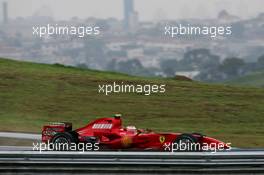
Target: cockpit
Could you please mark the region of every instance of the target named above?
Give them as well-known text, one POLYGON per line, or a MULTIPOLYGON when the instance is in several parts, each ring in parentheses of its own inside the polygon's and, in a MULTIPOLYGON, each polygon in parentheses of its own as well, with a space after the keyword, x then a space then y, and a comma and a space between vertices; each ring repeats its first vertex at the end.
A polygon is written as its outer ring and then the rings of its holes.
POLYGON ((128 133, 135 134, 137 133, 137 128, 134 126, 127 126, 125 129, 128 133))

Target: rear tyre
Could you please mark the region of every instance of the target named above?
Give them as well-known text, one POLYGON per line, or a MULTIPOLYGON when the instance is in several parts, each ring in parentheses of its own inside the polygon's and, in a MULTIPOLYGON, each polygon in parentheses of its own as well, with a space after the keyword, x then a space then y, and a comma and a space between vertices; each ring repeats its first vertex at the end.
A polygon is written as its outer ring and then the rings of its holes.
POLYGON ((178 136, 174 142, 173 146, 173 150, 175 151, 182 152, 196 152, 201 150, 201 148, 198 138, 195 137, 191 134, 183 134, 179 136, 178 136))
POLYGON ((76 144, 77 143, 77 139, 75 135, 76 134, 74 134, 70 132, 65 132, 61 133, 57 133, 53 138, 51 141, 52 143, 52 149, 55 151, 66 151, 70 150, 70 148, 72 144, 76 144))

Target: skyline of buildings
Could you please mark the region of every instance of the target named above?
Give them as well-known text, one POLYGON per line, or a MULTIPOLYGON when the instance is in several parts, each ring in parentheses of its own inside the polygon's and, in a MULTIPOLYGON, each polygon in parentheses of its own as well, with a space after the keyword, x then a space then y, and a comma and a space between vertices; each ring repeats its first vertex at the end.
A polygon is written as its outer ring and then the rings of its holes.
MULTIPOLYGON (((142 73, 160 73, 160 68, 162 61, 171 60, 179 61, 184 59, 184 54, 191 50, 202 48, 206 48, 212 53, 220 56, 222 60, 231 57, 237 57, 243 59, 248 62, 255 62, 264 52, 263 45, 263 14, 259 14, 255 17, 249 20, 244 20, 230 13, 226 10, 220 12, 216 18, 212 19, 186 19, 183 21, 169 21, 171 25, 178 22, 193 24, 204 24, 212 26, 217 24, 230 25, 234 25, 234 36, 226 38, 211 39, 198 36, 190 38, 180 37, 182 38, 173 38, 164 37, 164 23, 138 21, 138 16, 132 0, 127 4, 122 0, 124 3, 122 7, 117 9, 121 12, 123 9, 123 20, 119 20, 114 18, 102 19, 93 17, 84 19, 78 18, 73 18, 69 20, 57 20, 47 16, 47 11, 43 10, 42 13, 36 13, 32 16, 26 17, 15 18, 9 17, 8 24, 0 25, 0 54, 2 57, 52 64, 58 63, 60 64, 76 66, 80 65, 99 70, 108 70, 110 63, 115 62, 116 64, 131 63, 136 60, 145 69, 151 72, 140 72, 142 73), (82 39, 77 37, 61 36, 59 37, 54 35, 49 38, 44 38, 40 39, 32 35, 32 26, 37 25, 46 25, 49 23, 56 23, 59 25, 99 25, 104 29, 101 36, 97 38, 86 37, 82 39), (123 30, 125 20, 127 20, 128 30, 123 30), (124 5, 128 5, 126 9, 124 5), (125 13, 128 15, 126 19, 125 13)), ((10 2, 8 2, 5 13, 10 13, 10 2)), ((192 73, 197 70, 191 70, 177 70, 185 73, 189 71, 192 73)), ((2 10, 4 6, 0 2, 0 9, 2 10)), ((114 69, 119 70, 118 66, 114 69)))
MULTIPOLYGON (((194 18, 205 19, 217 17, 218 13, 223 10, 227 10, 231 14, 238 16, 243 19, 251 18, 264 11, 263 0, 199 0, 196 1, 190 0, 134 0, 134 7, 140 16, 140 21, 151 21, 155 20, 156 16, 162 12, 165 18, 171 20, 191 18, 196 17, 194 18)), ((43 7, 48 7, 52 13, 47 13, 56 20, 68 20, 73 17, 77 17, 81 19, 86 19, 90 17, 101 18, 99 19, 115 18, 119 20, 123 19, 123 0, 115 0, 111 1, 99 0, 71 0, 67 1, 63 0, 25 0, 21 1, 15 0, 0 0, 0 5, 4 1, 8 2, 9 14, 9 18, 12 19, 19 17, 25 18, 30 16, 43 7)))

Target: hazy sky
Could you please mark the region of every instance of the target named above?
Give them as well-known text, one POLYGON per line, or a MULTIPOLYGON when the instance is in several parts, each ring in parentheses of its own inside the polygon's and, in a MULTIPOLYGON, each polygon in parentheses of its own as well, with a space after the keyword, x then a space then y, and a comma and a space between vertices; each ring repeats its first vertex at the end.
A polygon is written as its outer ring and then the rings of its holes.
MULTIPOLYGON (((242 18, 246 18, 255 16, 261 12, 264 12, 264 0, 135 0, 135 8, 139 13, 141 20, 151 20, 159 18, 164 18, 166 17, 171 19, 184 18, 191 18, 195 17, 200 18, 205 18, 216 17, 218 12, 223 9, 225 9, 229 12, 242 18)), ((86 18, 90 16, 101 18, 115 17, 121 19, 123 16, 123 0, 0 0, 0 2, 7 1, 9 6, 9 17, 26 16, 30 16, 37 11, 42 11, 42 13, 50 14, 57 19, 66 19, 75 16, 82 18, 86 18)))

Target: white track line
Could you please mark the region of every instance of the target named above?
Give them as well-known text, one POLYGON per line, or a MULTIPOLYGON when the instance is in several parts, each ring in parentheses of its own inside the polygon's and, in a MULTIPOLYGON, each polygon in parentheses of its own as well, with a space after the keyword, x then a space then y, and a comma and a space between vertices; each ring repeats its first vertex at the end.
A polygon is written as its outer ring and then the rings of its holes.
POLYGON ((9 138, 23 139, 34 140, 41 140, 41 135, 39 134, 34 134, 24 133, 8 132, 0 132, 0 137, 9 138))

